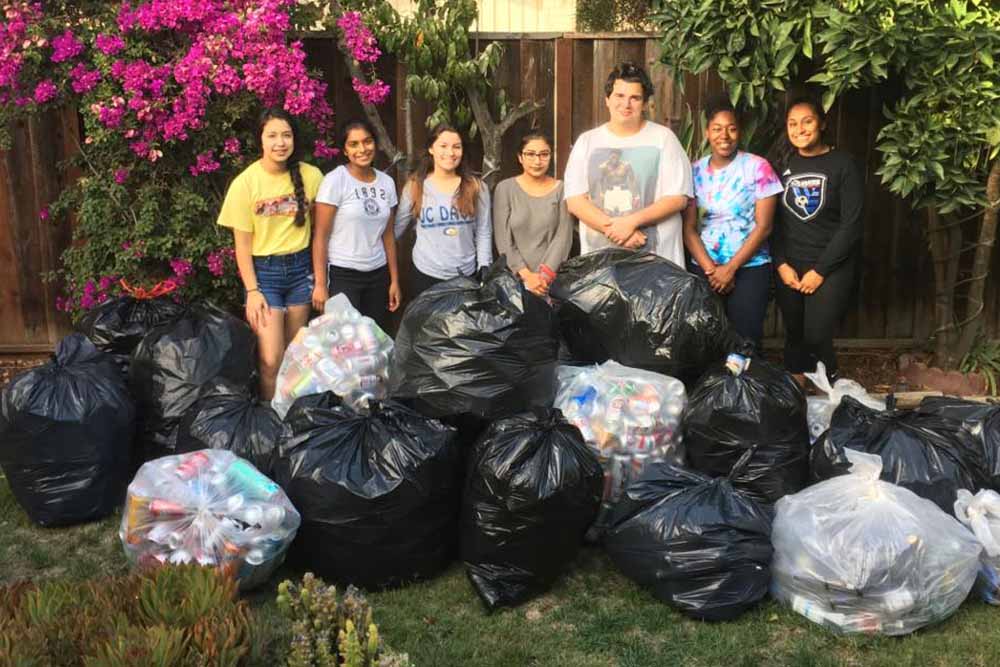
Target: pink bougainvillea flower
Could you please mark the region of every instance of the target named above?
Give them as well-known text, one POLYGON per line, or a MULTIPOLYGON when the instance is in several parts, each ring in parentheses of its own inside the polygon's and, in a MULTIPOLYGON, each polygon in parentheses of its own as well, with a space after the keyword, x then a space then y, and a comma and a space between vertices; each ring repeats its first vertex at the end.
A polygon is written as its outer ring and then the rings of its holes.
POLYGON ((50 80, 46 79, 38 83, 34 89, 33 98, 34 102, 38 104, 43 104, 55 98, 58 94, 58 90, 55 84, 50 80))
POLYGON ((53 49, 51 60, 57 63, 66 61, 76 57, 84 51, 84 46, 73 34, 71 30, 67 29, 63 34, 52 38, 51 44, 53 49))

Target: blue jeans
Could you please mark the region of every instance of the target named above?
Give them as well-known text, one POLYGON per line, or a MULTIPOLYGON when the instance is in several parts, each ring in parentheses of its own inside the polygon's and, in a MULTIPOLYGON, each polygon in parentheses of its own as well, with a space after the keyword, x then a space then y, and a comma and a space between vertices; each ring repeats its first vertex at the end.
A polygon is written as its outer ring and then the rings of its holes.
MULTIPOLYGON (((730 322, 737 333, 753 342, 759 351, 763 334, 763 326, 768 304, 772 270, 772 265, 770 263, 752 267, 742 267, 735 273, 733 290, 722 298, 730 322)), ((695 262, 691 262, 689 266, 690 272, 705 279, 705 274, 695 262)))
POLYGON ((269 307, 284 310, 291 306, 311 305, 314 278, 312 268, 311 250, 307 248, 297 252, 283 255, 253 256, 253 263, 259 289, 264 296, 269 307))

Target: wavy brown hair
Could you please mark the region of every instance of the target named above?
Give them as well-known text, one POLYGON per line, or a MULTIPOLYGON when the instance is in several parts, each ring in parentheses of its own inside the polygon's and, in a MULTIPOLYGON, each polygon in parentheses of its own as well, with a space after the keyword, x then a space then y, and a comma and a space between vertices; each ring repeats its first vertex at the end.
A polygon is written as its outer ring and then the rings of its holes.
POLYGON ((433 170, 434 166, 433 157, 428 153, 441 134, 448 132, 458 135, 463 144, 463 156, 456 170, 461 179, 460 185, 453 200, 456 208, 461 215, 467 218, 475 218, 479 191, 482 186, 481 182, 471 173, 466 164, 464 150, 465 142, 458 130, 449 124, 441 122, 431 130, 426 146, 426 150, 417 168, 409 180, 407 187, 409 187, 413 204, 412 213, 415 220, 419 218, 422 210, 423 188, 424 181, 433 170))

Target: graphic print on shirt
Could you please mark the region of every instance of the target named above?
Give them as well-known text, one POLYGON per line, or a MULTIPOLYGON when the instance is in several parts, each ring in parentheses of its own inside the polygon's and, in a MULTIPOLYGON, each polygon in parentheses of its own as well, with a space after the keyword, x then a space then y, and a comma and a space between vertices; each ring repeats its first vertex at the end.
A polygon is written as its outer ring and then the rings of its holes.
POLYGON ((381 209, 379 200, 384 203, 387 202, 388 197, 385 189, 374 186, 362 186, 353 188, 353 195, 355 199, 361 201, 364 212, 368 215, 374 217, 380 215, 381 209))
MULTIPOLYGON (((254 212, 256 216, 262 217, 285 216, 295 216, 298 210, 296 198, 294 194, 290 194, 275 198, 258 200, 254 204, 254 212)), ((308 210, 311 202, 307 198, 305 203, 308 210)))
POLYGON ((458 234, 457 226, 475 224, 475 218, 462 215, 455 206, 448 207, 439 205, 424 206, 419 219, 420 226, 425 229, 445 227, 444 233, 449 236, 454 236, 458 234))
POLYGON ((644 146, 627 148, 596 148, 590 154, 588 169, 589 194, 592 201, 610 216, 621 216, 642 208, 654 202, 660 154, 656 147, 644 146))
POLYGON ((810 220, 819 212, 825 202, 825 195, 827 187, 827 175, 818 173, 804 173, 788 178, 785 187, 784 195, 782 200, 784 206, 803 222, 810 220))

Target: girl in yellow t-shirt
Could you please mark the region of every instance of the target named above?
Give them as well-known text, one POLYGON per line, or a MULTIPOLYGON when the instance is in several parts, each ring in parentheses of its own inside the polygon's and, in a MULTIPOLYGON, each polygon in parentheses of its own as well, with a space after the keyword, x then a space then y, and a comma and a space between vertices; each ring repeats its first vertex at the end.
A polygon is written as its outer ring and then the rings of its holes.
POLYGON ((287 343, 308 320, 313 283, 310 247, 312 208, 323 173, 314 166, 299 162, 297 154, 297 133, 294 119, 282 109, 269 109, 260 116, 258 130, 261 146, 261 157, 237 176, 228 189, 217 223, 233 229, 237 264, 244 287, 246 316, 258 338, 261 399, 272 400, 277 375, 287 343))

